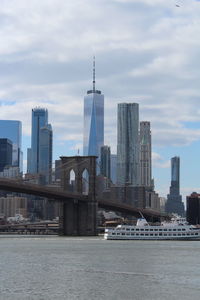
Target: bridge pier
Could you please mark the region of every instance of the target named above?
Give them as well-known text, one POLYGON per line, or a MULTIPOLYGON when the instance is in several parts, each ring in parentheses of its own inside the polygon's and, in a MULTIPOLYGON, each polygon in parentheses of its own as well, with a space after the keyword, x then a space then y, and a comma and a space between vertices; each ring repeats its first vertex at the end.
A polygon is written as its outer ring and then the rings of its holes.
POLYGON ((69 202, 65 202, 61 204, 61 211, 62 215, 60 215, 60 235, 69 236, 93 236, 97 235, 97 225, 96 227, 97 221, 96 217, 97 213, 97 203, 91 202, 77 202, 77 200, 69 202))
POLYGON ((86 169, 88 173, 89 186, 88 195, 88 201, 84 201, 71 199, 71 201, 67 200, 66 202, 61 203, 60 216, 60 235, 69 236, 93 236, 97 235, 97 205, 95 184, 96 184, 96 156, 76 156, 74 157, 61 157, 61 168, 62 172, 61 183, 64 190, 68 190, 70 188, 69 185, 70 171, 74 169, 75 177, 75 185, 74 187, 76 192, 81 193, 83 192, 83 173, 86 169))

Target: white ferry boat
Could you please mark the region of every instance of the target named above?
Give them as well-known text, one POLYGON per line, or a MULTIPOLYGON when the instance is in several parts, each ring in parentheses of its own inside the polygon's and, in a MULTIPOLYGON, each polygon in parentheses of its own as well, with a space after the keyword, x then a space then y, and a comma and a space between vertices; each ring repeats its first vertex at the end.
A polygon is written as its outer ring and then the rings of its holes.
POLYGON ((119 225, 113 229, 105 229, 104 239, 111 240, 191 240, 200 239, 200 229, 193 225, 189 225, 184 218, 174 218, 169 222, 164 222, 160 224, 162 225, 157 225, 153 226, 148 224, 148 223, 144 217, 138 219, 136 225, 119 225))

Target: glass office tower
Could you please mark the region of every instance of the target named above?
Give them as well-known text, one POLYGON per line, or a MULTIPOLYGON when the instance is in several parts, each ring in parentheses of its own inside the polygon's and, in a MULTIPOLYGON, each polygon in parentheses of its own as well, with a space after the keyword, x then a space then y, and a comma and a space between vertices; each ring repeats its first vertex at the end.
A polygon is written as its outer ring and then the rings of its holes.
POLYGON ((48 124, 48 113, 47 109, 41 108, 35 108, 33 109, 32 110, 32 127, 31 146, 31 155, 30 153, 31 161, 31 172, 32 174, 40 172, 39 171, 39 154, 40 134, 40 129, 44 127, 48 124))
POLYGON ((43 180, 44 184, 48 184, 51 183, 52 169, 52 136, 53 136, 52 132, 52 128, 50 124, 48 124, 48 125, 40 129, 40 133, 39 150, 39 173, 43 176, 43 180))
POLYGON ((11 167, 12 163, 12 141, 6 138, 0 138, 0 172, 2 172, 3 171, 5 167, 11 167))
POLYGON ((95 60, 93 63, 93 89, 88 91, 86 96, 84 98, 84 126, 83 149, 83 155, 87 156, 90 155, 94 155, 100 157, 100 150, 104 143, 104 95, 101 94, 101 91, 95 89, 95 60))
POLYGON ((119 103, 118 106, 118 116, 117 125, 118 129, 117 134, 117 184, 121 185, 130 184, 135 186, 140 184, 139 165, 139 131, 138 133, 139 127, 139 105, 136 103, 119 103))
POLYGON ((12 155, 12 166, 19 167, 21 173, 22 171, 23 173, 23 162, 22 143, 22 125, 21 121, 11 120, 0 120, 0 138, 6 138, 10 140, 11 140, 13 146, 12 155))
POLYGON ((101 152, 100 169, 100 174, 109 179, 112 177, 110 176, 111 170, 111 156, 110 147, 105 145, 101 147, 101 152))

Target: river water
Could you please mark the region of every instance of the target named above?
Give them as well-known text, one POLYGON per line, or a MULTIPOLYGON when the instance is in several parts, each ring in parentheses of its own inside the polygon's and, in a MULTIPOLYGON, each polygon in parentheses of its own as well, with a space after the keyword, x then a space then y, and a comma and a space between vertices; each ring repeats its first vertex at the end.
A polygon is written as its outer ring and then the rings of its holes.
POLYGON ((42 299, 78 299, 82 300, 99 299, 125 300, 132 299, 138 300, 151 299, 171 299, 188 299, 193 300, 200 299, 200 241, 105 241, 101 237, 93 238, 73 238, 49 236, 45 237, 26 236, 20 237, 0 236, 0 299, 5 300, 42 299))

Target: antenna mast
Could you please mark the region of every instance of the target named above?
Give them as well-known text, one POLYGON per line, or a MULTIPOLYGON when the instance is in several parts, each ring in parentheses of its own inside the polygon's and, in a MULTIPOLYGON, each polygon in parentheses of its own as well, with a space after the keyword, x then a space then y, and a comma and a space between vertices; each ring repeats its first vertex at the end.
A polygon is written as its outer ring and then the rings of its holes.
POLYGON ((93 92, 95 92, 95 56, 93 56, 93 92))

